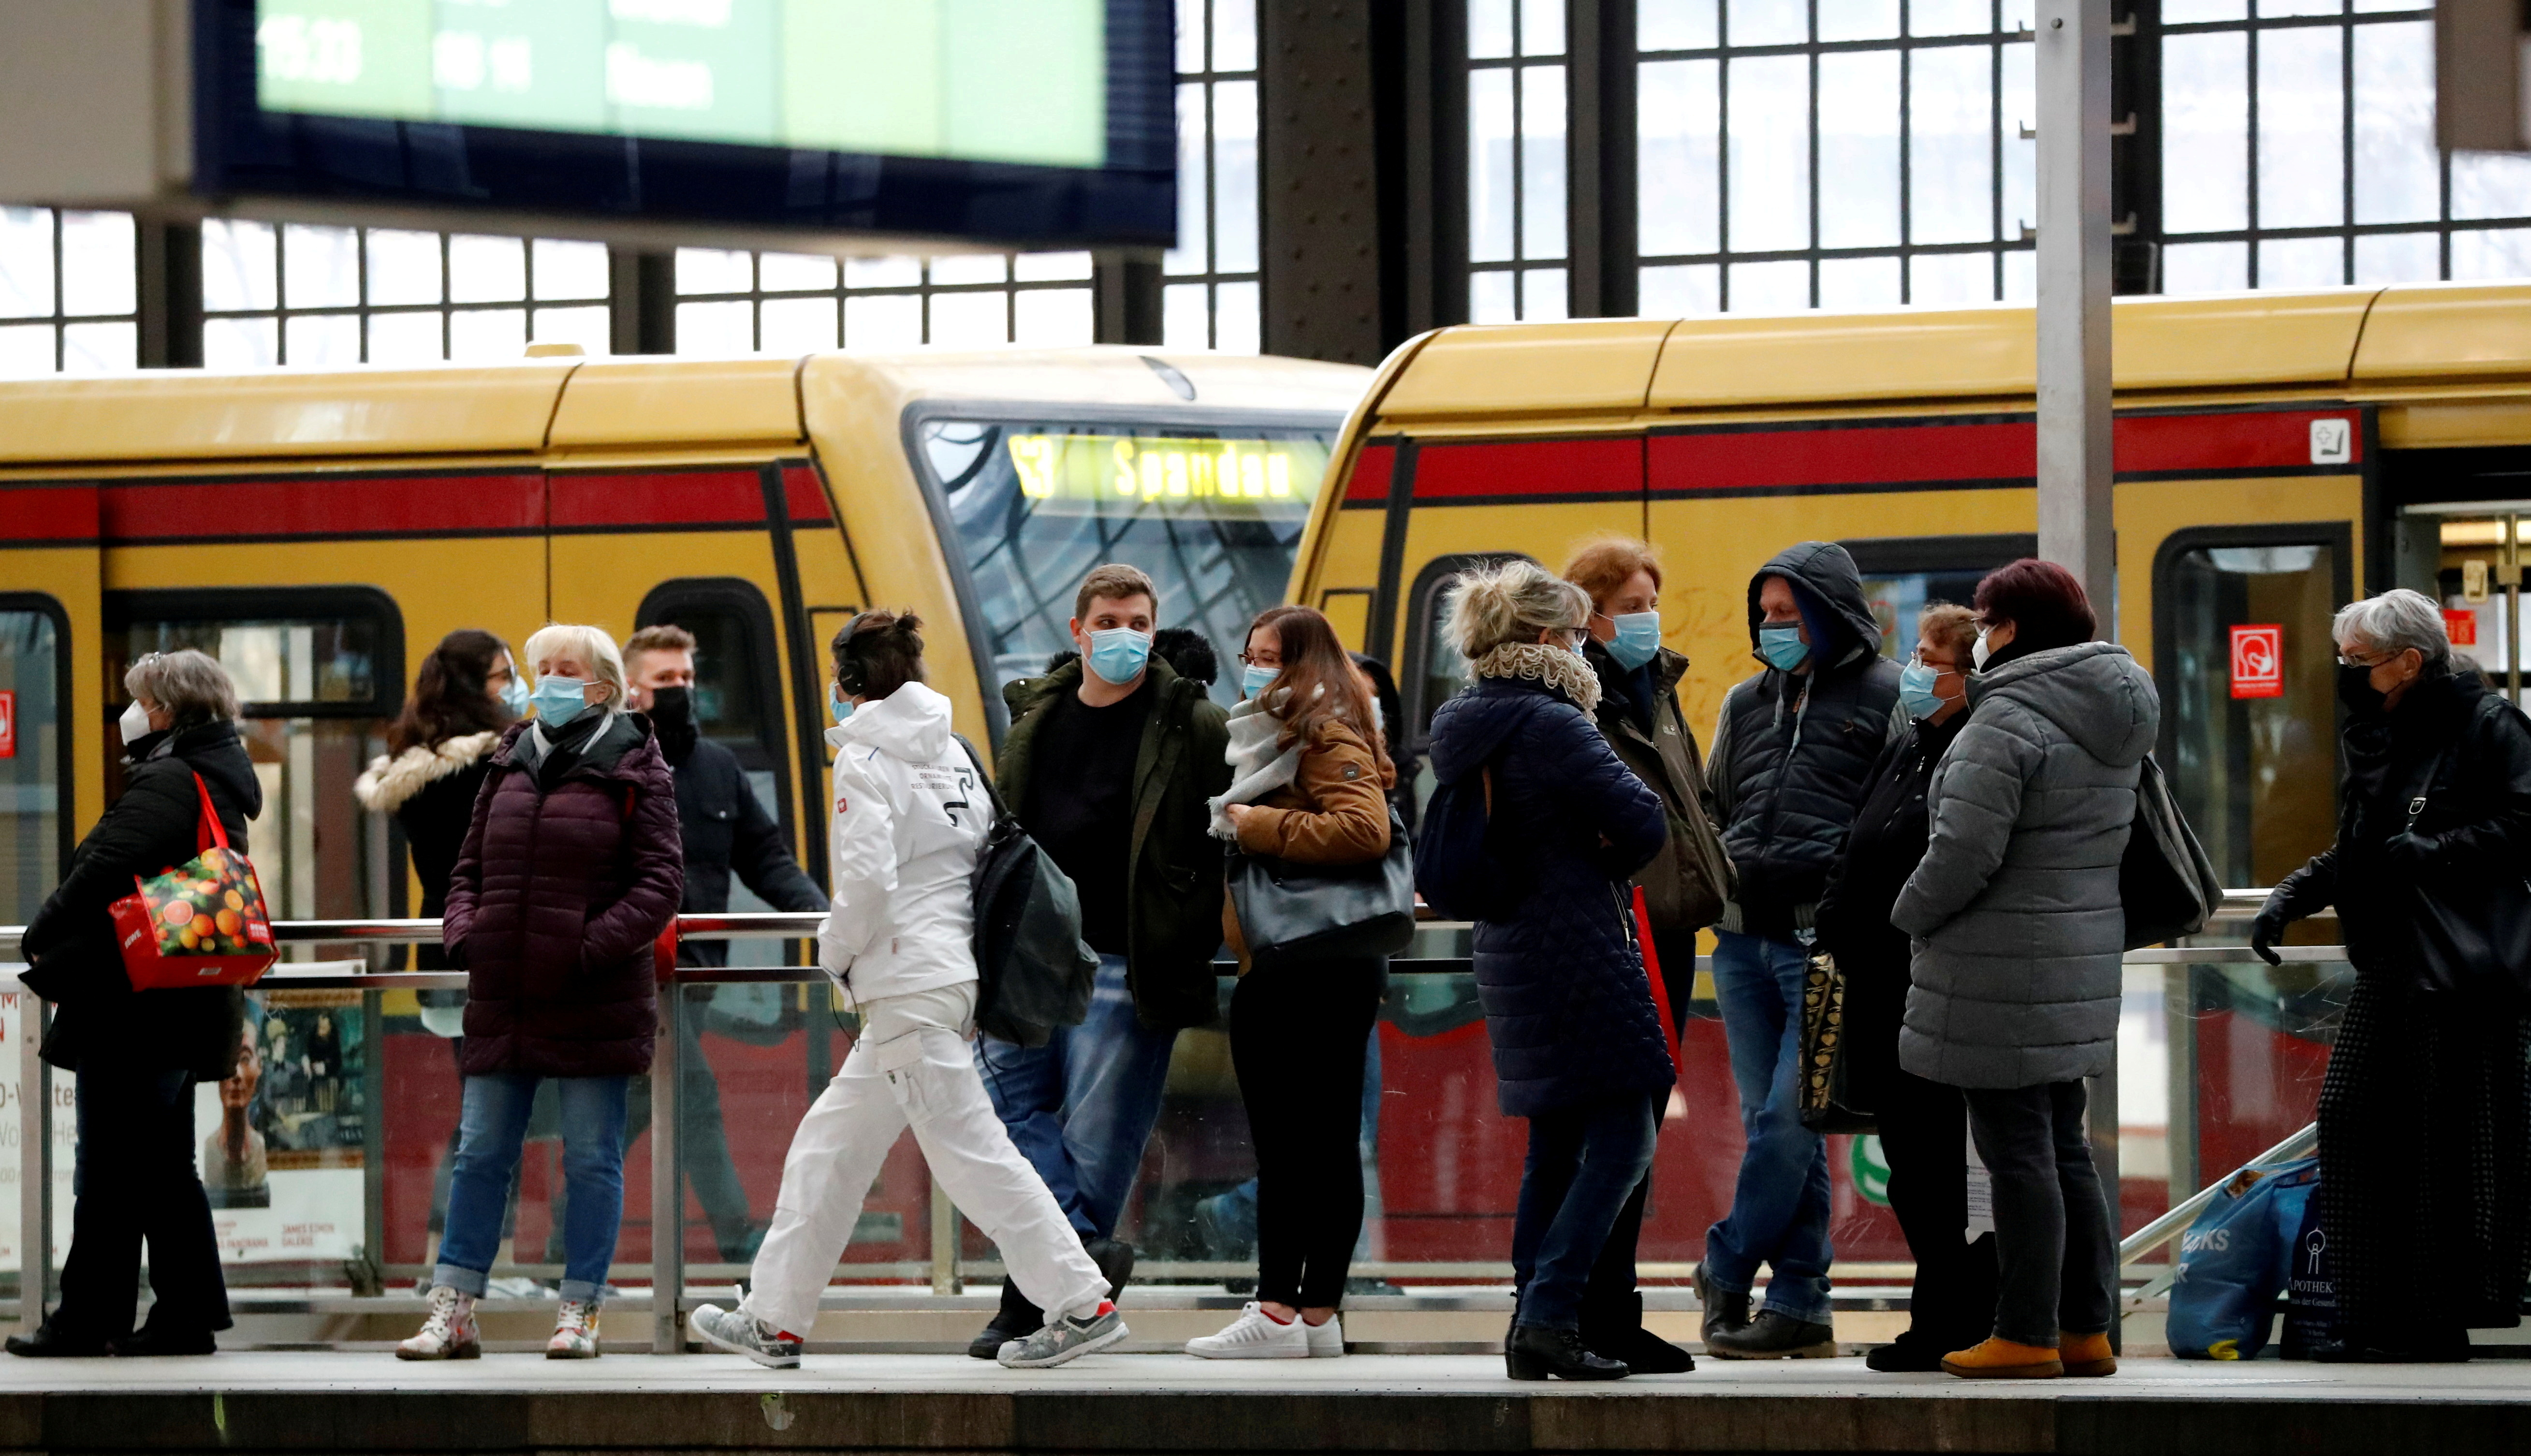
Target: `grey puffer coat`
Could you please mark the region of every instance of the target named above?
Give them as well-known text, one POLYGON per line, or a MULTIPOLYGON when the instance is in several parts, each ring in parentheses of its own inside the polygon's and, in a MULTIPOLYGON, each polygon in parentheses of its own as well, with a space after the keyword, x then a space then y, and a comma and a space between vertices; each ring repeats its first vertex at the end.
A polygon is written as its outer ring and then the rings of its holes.
POLYGON ((1931 781, 1929 848, 1897 899, 1891 922, 1913 937, 1912 981, 1898 1046, 1902 1067, 1919 1077, 1962 1088, 2010 1089, 2069 1081, 2105 1071, 2111 1062, 2118 1020, 2124 920, 2118 872, 2134 814, 2140 764, 2159 733, 2159 701, 2153 681, 2124 648, 2104 642, 2031 652, 1969 678, 1970 717, 1931 781))

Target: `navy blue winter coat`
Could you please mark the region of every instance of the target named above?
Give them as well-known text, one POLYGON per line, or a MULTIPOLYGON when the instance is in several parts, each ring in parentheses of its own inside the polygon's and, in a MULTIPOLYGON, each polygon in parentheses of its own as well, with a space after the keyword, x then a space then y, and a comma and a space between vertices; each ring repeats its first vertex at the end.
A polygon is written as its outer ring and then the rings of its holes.
POLYGON ((1440 706, 1432 723, 1431 761, 1441 782, 1459 781, 1490 763, 1495 773, 1489 839, 1506 873, 1505 918, 1476 922, 1474 966, 1488 1027, 1503 1115, 1525 1117, 1664 1091, 1677 1080, 1633 932, 1629 881, 1661 848, 1668 830, 1660 800, 1619 758, 1591 718, 1560 691, 1533 680, 1487 677, 1440 706))

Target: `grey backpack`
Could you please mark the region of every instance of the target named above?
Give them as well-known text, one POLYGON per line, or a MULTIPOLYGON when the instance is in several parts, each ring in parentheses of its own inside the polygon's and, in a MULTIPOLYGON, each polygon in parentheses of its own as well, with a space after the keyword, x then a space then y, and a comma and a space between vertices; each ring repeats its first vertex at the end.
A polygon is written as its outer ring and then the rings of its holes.
POLYGON ((979 851, 971 881, 974 907, 973 951, 980 978, 976 1023, 983 1034, 1026 1047, 1042 1046, 1054 1028, 1079 1025, 1086 1019, 1099 959, 1081 939, 1081 911, 1076 886, 1010 812, 972 745, 961 736, 957 740, 973 763, 993 807, 993 824, 979 851))

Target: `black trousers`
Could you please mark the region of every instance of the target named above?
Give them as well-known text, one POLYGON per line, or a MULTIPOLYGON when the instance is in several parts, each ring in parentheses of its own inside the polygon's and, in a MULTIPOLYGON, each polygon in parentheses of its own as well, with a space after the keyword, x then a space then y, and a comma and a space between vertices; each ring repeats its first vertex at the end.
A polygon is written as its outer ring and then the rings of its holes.
MULTIPOLYGON (((1580 1316, 1583 1337, 1605 1341, 1641 1327, 1641 1307, 1637 1295, 1636 1263, 1642 1223, 1654 1175, 1650 1168, 1621 1207, 1586 1285, 1580 1316)), ((1670 1011, 1672 1034, 1682 1035, 1693 986, 1696 964, 1696 930, 1654 930, 1654 946, 1670 1011)), ((1656 1132, 1665 1115, 1668 1098, 1660 1097, 1654 1104, 1656 1132)))
POLYGON ((2086 1133, 2086 1086, 2076 1081, 2006 1090, 1964 1090, 1971 1132, 1992 1178, 1999 1284, 1993 1331, 2004 1340, 2053 1348, 2061 1333, 2081 1335, 2109 1331, 2114 1313, 2115 1240, 2086 1133))
POLYGON ((1386 985, 1384 958, 1321 960, 1254 969, 1238 980, 1230 1006, 1229 1038, 1258 1166, 1258 1299, 1301 1308, 1324 1308, 1339 1305, 1365 1213, 1360 1144, 1366 1044, 1386 985))
POLYGON ((116 1339, 133 1332, 144 1239, 155 1300, 148 1318, 149 1329, 174 1336, 225 1329, 232 1325, 207 1198, 195 1167, 194 1081, 187 1072, 82 1066, 77 1075, 78 1165, 72 1245, 60 1272, 61 1303, 48 1322, 76 1338, 116 1339))
POLYGON ((1996 1327, 1997 1264, 1995 1235, 1983 1234, 1973 1244, 1964 1237, 1967 1219, 1967 1104, 1962 1091, 1894 1070, 1884 1081, 1877 1108, 1879 1135, 1889 1170, 1888 1197, 1916 1265, 1908 1339, 1945 1353, 1966 1349, 1985 1339, 1996 1327))

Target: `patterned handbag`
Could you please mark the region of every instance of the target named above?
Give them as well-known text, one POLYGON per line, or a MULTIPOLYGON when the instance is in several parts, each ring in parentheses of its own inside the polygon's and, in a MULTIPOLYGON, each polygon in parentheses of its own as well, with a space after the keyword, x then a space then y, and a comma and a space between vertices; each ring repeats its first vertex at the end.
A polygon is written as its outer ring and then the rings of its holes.
POLYGON ((129 980, 136 990, 212 985, 242 986, 253 983, 278 957, 254 868, 246 856, 233 850, 201 776, 195 774, 200 812, 197 859, 145 880, 136 876, 137 892, 114 901, 109 908, 129 980))
POLYGON ((1829 952, 1811 953, 1805 969, 1802 1014, 1802 1076, 1800 1117, 1805 1128, 1828 1134, 1871 1133, 1877 1130, 1876 1114, 1853 1105, 1849 1099, 1843 1040, 1845 979, 1829 952))

